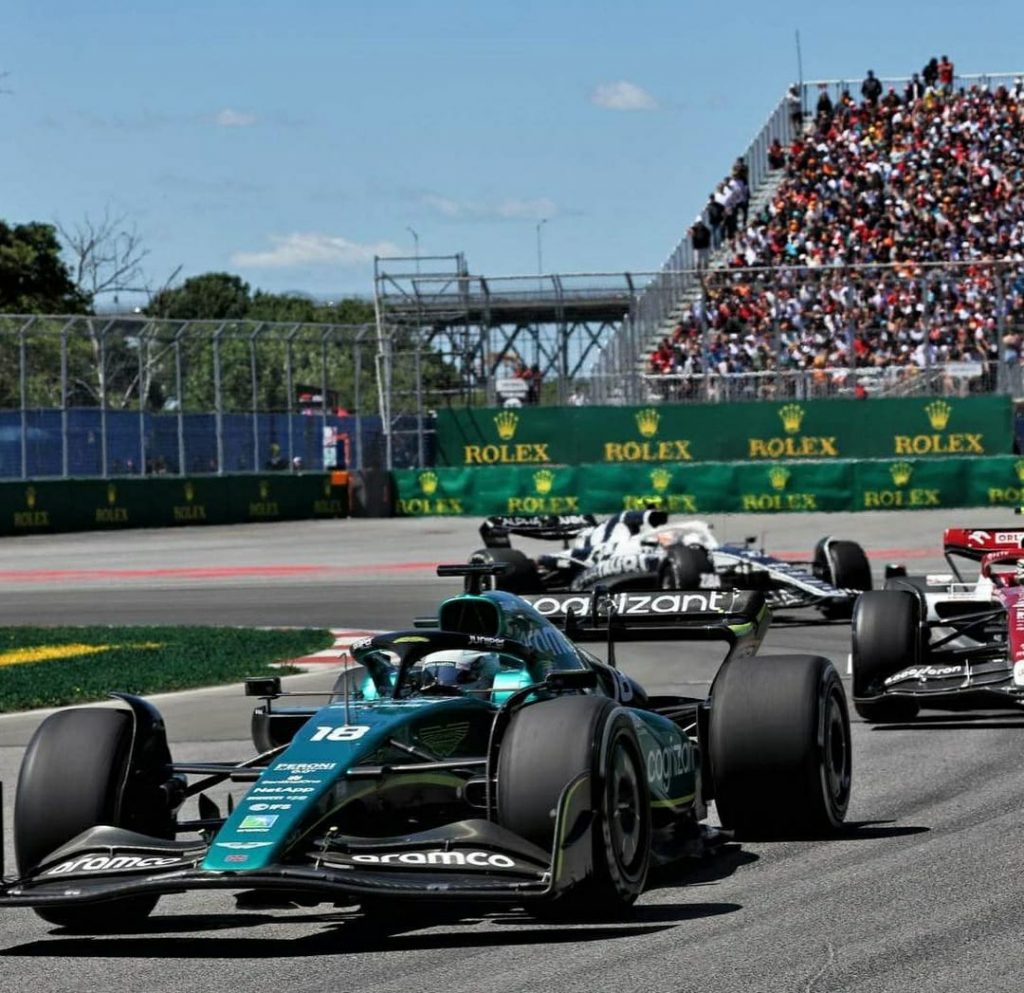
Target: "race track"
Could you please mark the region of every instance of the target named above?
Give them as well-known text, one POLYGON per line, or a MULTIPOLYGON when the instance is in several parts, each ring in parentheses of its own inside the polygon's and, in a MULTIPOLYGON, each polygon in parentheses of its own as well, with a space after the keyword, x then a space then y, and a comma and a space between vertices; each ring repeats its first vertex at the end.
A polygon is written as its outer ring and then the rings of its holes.
MULTIPOLYGON (((516 912, 477 915, 452 923, 369 925, 354 912, 328 907, 277 913, 236 911, 232 897, 215 893, 166 897, 141 933, 113 938, 71 937, 20 910, 0 914, 0 993, 127 993, 131 991, 388 991, 620 993, 750 991, 1017 991, 1024 961, 1020 935, 1024 715, 932 716, 911 725, 876 730, 854 722, 855 786, 847 833, 831 841, 733 845, 705 864, 660 875, 627 921, 564 927, 539 924, 516 912)), ((173 623, 312 624, 362 628, 403 627, 454 587, 432 575, 433 562, 461 559, 478 544, 472 521, 350 521, 3 539, 0 543, 0 623, 173 623)), ((937 568, 946 512, 714 520, 720 536, 762 535, 769 551, 806 554, 824 532, 859 540, 872 550, 876 576, 888 559, 906 558, 914 572, 937 568)), ((235 687, 161 697, 175 756, 184 759, 246 757, 249 704, 235 687)), ((717 659, 711 646, 695 652, 671 642, 620 648, 620 663, 651 689, 705 692, 717 659)), ((849 626, 779 624, 769 635, 766 651, 824 653, 845 675, 849 626)), ((0 774, 8 826, 20 753, 41 715, 0 716, 0 774)), ((329 684, 327 672, 291 678, 293 689, 329 684)), ((956 520, 991 525, 1002 515, 967 512, 956 520)))

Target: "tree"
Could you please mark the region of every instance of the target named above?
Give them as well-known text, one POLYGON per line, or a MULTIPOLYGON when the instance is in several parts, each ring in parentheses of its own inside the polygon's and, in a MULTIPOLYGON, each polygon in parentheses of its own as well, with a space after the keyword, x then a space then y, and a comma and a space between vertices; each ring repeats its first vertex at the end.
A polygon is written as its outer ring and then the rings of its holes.
POLYGON ((88 313, 90 298, 76 287, 61 256, 56 230, 52 225, 34 222, 11 226, 0 220, 0 312, 29 314, 52 313, 75 314, 88 313))
POLYGON ((247 317, 250 304, 249 285, 236 275, 225 273, 207 273, 186 279, 180 287, 164 289, 156 294, 144 310, 147 316, 180 320, 241 320, 247 317))
POLYGON ((96 223, 87 216, 71 230, 58 223, 58 230, 71 260, 71 275, 80 291, 94 301, 100 295, 124 292, 146 292, 141 262, 150 252, 143 246, 141 237, 134 226, 129 227, 125 215, 111 216, 107 209, 101 220, 96 223))

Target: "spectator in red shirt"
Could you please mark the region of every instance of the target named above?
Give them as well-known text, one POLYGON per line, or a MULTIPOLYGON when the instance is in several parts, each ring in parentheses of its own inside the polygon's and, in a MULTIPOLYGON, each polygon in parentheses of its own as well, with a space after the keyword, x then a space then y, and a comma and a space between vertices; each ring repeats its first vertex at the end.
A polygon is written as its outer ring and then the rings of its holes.
POLYGON ((947 55, 943 55, 938 67, 938 81, 943 91, 946 95, 950 95, 953 90, 954 67, 953 63, 949 60, 947 55))

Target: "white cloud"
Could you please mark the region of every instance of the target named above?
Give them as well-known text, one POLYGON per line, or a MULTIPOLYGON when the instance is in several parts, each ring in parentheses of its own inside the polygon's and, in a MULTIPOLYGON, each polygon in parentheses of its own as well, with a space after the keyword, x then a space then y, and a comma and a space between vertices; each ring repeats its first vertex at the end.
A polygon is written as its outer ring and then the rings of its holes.
POLYGON ((624 111, 649 110, 657 109, 658 104, 654 97, 644 89, 629 81, 620 81, 600 84, 591 93, 590 100, 596 106, 611 110, 624 111))
POLYGON ((538 220, 553 216, 559 212, 556 203, 546 198, 527 200, 509 199, 493 203, 487 203, 468 201, 459 201, 436 194, 425 194, 420 198, 423 205, 450 219, 457 220, 487 221, 498 220, 538 220))
POLYGON ((237 252, 230 257, 234 265, 251 268, 284 268, 317 265, 332 265, 344 267, 355 267, 372 262, 375 256, 399 256, 404 254, 399 247, 389 242, 358 244, 340 237, 317 233, 294 233, 283 236, 271 235, 269 239, 273 246, 270 250, 251 252, 237 252))
POLYGON ((239 111, 229 108, 224 108, 215 115, 213 119, 214 123, 221 127, 247 127, 255 125, 258 121, 257 115, 252 113, 239 111))

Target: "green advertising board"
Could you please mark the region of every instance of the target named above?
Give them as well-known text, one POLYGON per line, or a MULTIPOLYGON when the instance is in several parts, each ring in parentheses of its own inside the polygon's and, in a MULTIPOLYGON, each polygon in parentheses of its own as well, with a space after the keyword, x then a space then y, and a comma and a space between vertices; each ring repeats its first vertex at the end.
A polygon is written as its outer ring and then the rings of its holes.
POLYGON ((250 476, 227 476, 122 478, 107 480, 50 480, 0 483, 0 534, 8 535, 88 530, 288 520, 346 516, 348 511, 347 483, 333 481, 331 474, 269 474, 250 476))
POLYGON ((603 514, 654 506, 679 514, 845 511, 975 507, 1016 507, 1024 501, 1024 458, 1009 456, 961 458, 904 458, 877 460, 795 460, 767 463, 668 463, 657 465, 509 466, 474 469, 446 468, 395 471, 397 512, 404 516, 581 513, 603 514))
POLYGON ((1001 455, 1012 451, 1011 400, 1006 396, 985 395, 981 397, 800 401, 724 404, 669 404, 640 407, 582 407, 440 410, 437 417, 437 465, 474 467, 603 464, 649 464, 704 462, 918 458, 1001 455))

